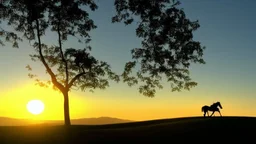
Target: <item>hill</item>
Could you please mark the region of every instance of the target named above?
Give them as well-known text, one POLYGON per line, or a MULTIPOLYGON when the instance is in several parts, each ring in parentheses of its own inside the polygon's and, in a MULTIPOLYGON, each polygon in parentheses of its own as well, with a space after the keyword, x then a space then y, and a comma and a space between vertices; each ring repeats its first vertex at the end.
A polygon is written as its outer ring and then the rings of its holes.
POLYGON ((0 127, 0 143, 11 143, 9 144, 18 143, 20 144, 25 143, 49 144, 58 143, 66 144, 99 143, 117 143, 121 144, 126 143, 166 143, 234 143, 241 143, 245 144, 255 141, 254 134, 256 127, 256 118, 252 117, 214 117, 210 118, 196 117, 191 117, 189 118, 183 118, 169 119, 155 120, 140 122, 135 122, 119 124, 99 125, 74 125, 70 127, 58 126, 31 126, 9 127, 0 127))
POLYGON ((71 120, 73 125, 97 125, 110 124, 125 123, 132 122, 134 121, 122 119, 109 117, 99 117, 97 118, 89 118, 75 119, 71 120))
MULTIPOLYGON (((22 126, 38 124, 51 125, 61 125, 63 124, 63 120, 47 120, 45 121, 41 120, 33 121, 25 119, 19 119, 3 117, 0 117, 0 126, 22 126)), ((99 117, 97 118, 90 118, 72 119, 71 121, 73 125, 96 125, 109 124, 124 123, 133 122, 130 120, 126 120, 117 118, 107 117, 99 117)))

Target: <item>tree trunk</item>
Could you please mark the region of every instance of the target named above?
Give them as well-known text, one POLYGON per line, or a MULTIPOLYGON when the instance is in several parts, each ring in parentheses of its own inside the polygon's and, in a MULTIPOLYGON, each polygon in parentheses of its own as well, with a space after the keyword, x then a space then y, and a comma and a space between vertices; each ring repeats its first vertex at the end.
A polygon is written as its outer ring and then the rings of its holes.
POLYGON ((64 92, 63 94, 64 98, 64 116, 65 124, 66 126, 70 126, 71 124, 70 120, 69 105, 69 99, 68 92, 64 92))

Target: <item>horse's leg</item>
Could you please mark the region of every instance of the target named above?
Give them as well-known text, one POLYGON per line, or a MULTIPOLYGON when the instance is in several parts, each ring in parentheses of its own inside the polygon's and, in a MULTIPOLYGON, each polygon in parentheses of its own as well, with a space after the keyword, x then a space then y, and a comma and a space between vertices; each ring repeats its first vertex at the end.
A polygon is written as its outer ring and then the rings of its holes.
POLYGON ((206 115, 207 111, 204 111, 204 118, 206 115))
POLYGON ((209 112, 207 110, 207 114, 209 118, 209 112))
POLYGON ((222 115, 220 111, 218 111, 221 117, 222 117, 222 115))
POLYGON ((216 112, 214 111, 213 111, 210 117, 212 117, 212 115, 216 112))

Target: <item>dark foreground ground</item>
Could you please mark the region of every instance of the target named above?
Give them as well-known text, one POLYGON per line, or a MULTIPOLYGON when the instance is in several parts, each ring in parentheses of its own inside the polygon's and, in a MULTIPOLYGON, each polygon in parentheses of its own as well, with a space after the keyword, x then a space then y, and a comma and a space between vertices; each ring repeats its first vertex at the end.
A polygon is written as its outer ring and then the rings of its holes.
POLYGON ((138 143, 142 144, 153 143, 161 144, 162 143, 171 143, 175 144, 184 143, 229 143, 239 143, 243 144, 248 143, 256 143, 256 118, 248 117, 213 117, 211 118, 195 117, 189 118, 168 119, 160 120, 154 120, 150 121, 108 125, 94 126, 88 126, 76 125, 66 128, 63 126, 18 126, 16 127, 12 126, 0 127, 0 144, 23 144, 27 143, 40 144, 76 144, 109 143, 109 144, 118 143, 122 144, 127 143, 131 144, 138 143))

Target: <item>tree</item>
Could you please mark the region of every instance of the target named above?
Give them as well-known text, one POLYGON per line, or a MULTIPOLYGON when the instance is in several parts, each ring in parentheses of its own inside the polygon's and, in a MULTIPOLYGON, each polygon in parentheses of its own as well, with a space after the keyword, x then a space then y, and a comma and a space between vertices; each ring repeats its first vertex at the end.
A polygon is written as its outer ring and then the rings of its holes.
MULTIPOLYGON (((18 48, 18 41, 22 41, 23 40, 19 37, 18 37, 16 33, 9 31, 5 29, 1 26, 0 27, 0 44, 1 46, 5 46, 4 41, 11 43, 14 48, 18 48)), ((8 13, 10 9, 7 9, 9 8, 5 6, 5 1, 4 1, 0 3, 0 25, 4 20, 8 19, 8 13)))
MULTIPOLYGON (((72 87, 76 87, 82 90, 92 90, 97 88, 104 89, 109 85, 108 79, 119 82, 119 76, 111 71, 110 65, 103 61, 100 61, 89 54, 91 48, 88 44, 90 40, 89 31, 92 29, 96 28, 93 22, 88 16, 89 15, 86 11, 81 9, 80 6, 89 6, 91 10, 95 10, 97 6, 93 1, 89 0, 53 0, 10 0, 9 7, 13 10, 10 18, 8 22, 15 26, 15 30, 23 33, 26 39, 34 42, 33 46, 38 54, 30 55, 33 61, 41 61, 46 69, 46 71, 50 76, 51 80, 46 82, 42 81, 33 74, 29 74, 30 78, 35 78, 36 82, 41 86, 48 86, 53 83, 54 88, 62 93, 64 98, 64 113, 65 125, 70 125, 69 106, 69 98, 68 94, 72 87), (42 36, 49 27, 52 32, 58 33, 58 46, 49 46, 42 42, 42 36), (64 50, 62 44, 67 40, 69 36, 74 36, 78 38, 80 42, 87 44, 87 47, 83 49, 68 48, 64 50)), ((32 69, 28 64, 27 68, 32 71, 32 69)))
MULTIPOLYGON (((110 65, 103 61, 100 61, 90 55, 91 46, 89 46, 90 38, 89 32, 96 27, 92 19, 89 18, 89 14, 85 9, 88 7, 93 11, 97 9, 96 3, 92 0, 8 0, 6 7, 8 6, 10 15, 8 19, 8 23, 15 27, 15 31, 23 33, 24 37, 31 42, 33 42, 33 46, 37 54, 31 55, 32 60, 41 62, 44 66, 51 79, 46 82, 42 81, 33 74, 29 74, 30 78, 35 78, 36 82, 42 86, 47 86, 51 85, 62 93, 64 98, 64 113, 65 125, 70 125, 69 108, 69 98, 68 94, 72 87, 76 87, 82 90, 92 90, 97 88, 104 89, 109 85, 109 80, 120 81, 119 76, 112 71, 110 65), (63 43, 67 41, 70 36, 78 37, 78 41, 86 44, 86 48, 82 49, 68 48, 63 48, 63 43), (50 30, 58 35, 58 46, 48 45, 42 42, 45 31, 50 30)), ((197 42, 193 40, 193 33, 199 26, 198 21, 193 22, 186 18, 184 11, 178 8, 179 2, 164 0, 115 0, 115 5, 117 13, 112 19, 113 22, 123 22, 127 25, 132 23, 136 19, 140 20, 136 33, 138 37, 142 39, 142 48, 133 48, 132 53, 133 61, 126 63, 124 71, 122 74, 123 82, 128 83, 129 86, 140 84, 139 92, 146 96, 154 97, 157 88, 162 88, 161 82, 161 78, 165 76, 172 85, 172 90, 189 89, 198 83, 192 81, 189 75, 189 69, 190 63, 204 63, 202 57, 204 48, 197 42), (139 70, 133 75, 133 69, 140 65, 139 70)), ((30 66, 26 66, 30 70, 32 70, 30 66)))
POLYGON ((183 89, 190 90, 190 88, 195 86, 198 84, 190 78, 189 69, 191 63, 196 63, 203 64, 206 62, 202 59, 204 47, 201 46, 200 42, 193 40, 193 32, 199 28, 200 26, 198 21, 192 21, 187 18, 183 9, 178 8, 181 2, 174 0, 139 0, 141 1, 133 0, 115 0, 115 6, 117 13, 112 19, 112 23, 119 22, 123 22, 128 25, 134 22, 134 19, 138 20, 138 26, 136 30, 136 35, 142 39, 141 48, 134 48, 131 52, 133 61, 127 62, 122 77, 124 82, 131 86, 138 84, 140 85, 139 92, 146 96, 154 97, 157 88, 162 88, 161 80, 165 76, 167 80, 171 85, 172 91, 180 91, 183 89), (133 71, 136 66, 139 66, 138 71, 133 75, 133 71))

